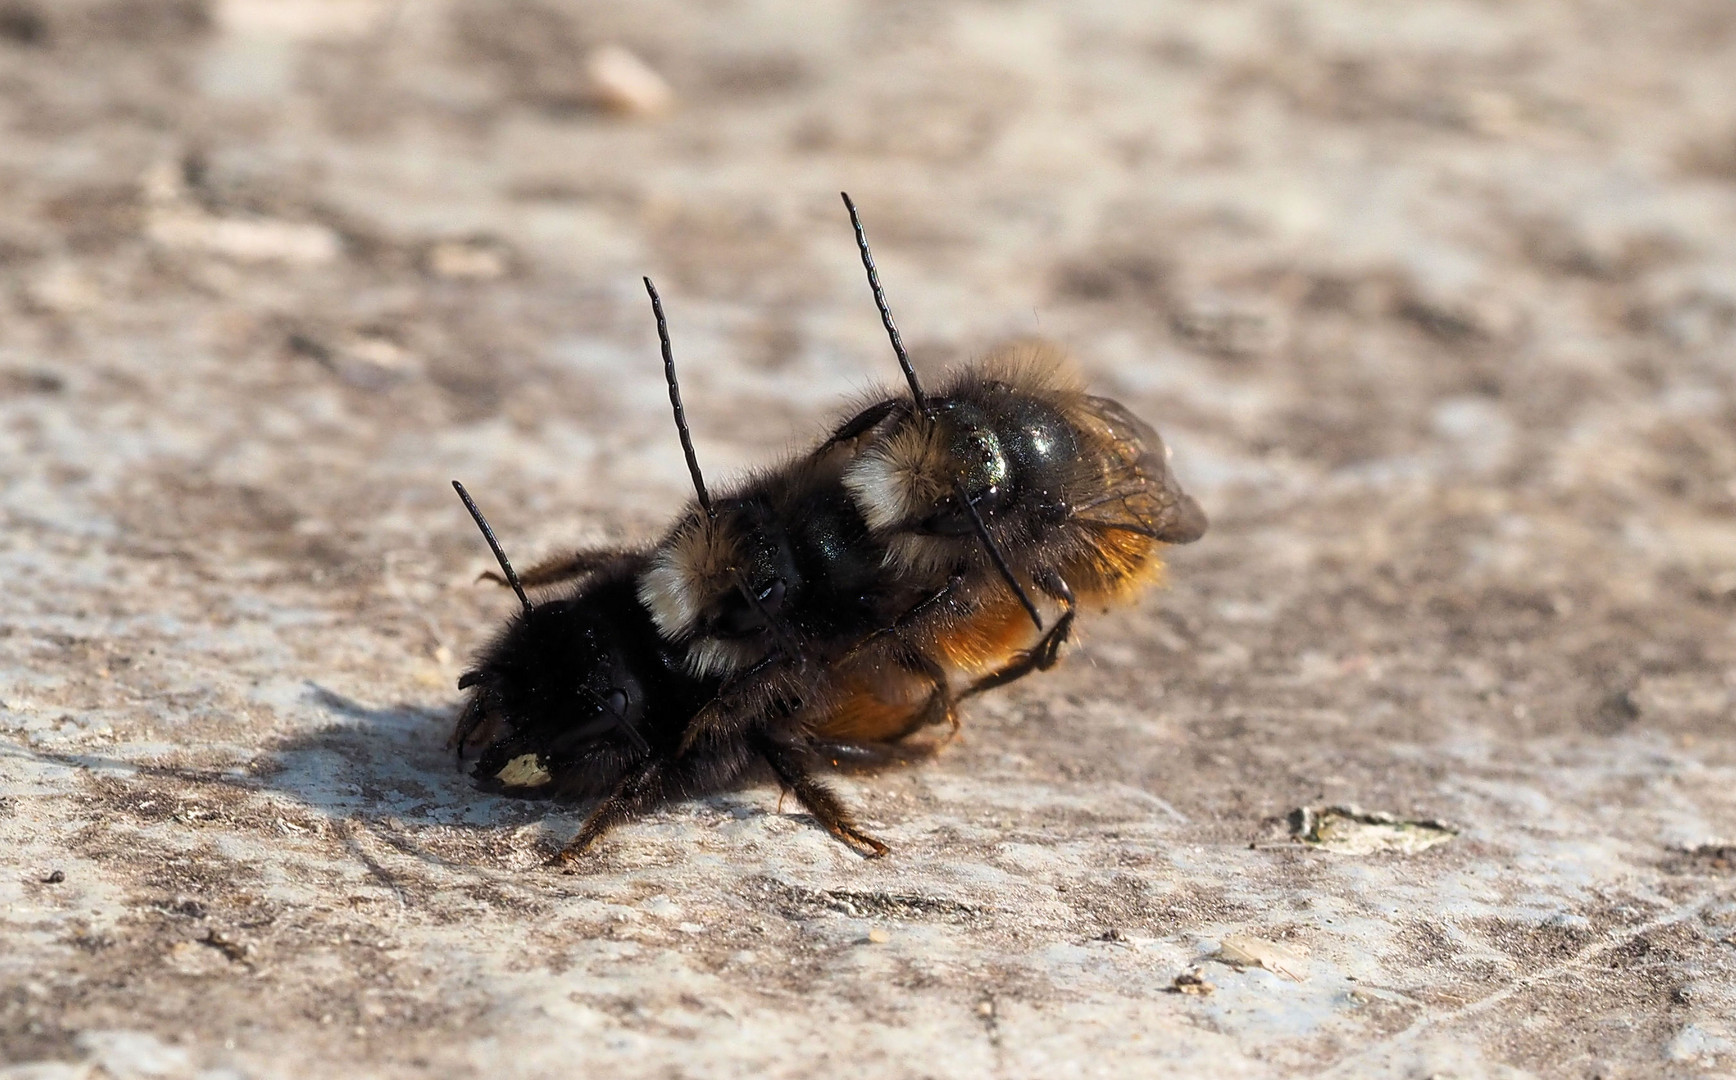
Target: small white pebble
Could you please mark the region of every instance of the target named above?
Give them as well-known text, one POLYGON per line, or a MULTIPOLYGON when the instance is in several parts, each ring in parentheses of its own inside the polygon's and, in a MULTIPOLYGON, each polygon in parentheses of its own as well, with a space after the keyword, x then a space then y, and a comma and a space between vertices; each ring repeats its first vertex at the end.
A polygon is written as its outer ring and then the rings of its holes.
POLYGON ((592 93, 600 105, 618 113, 640 116, 654 116, 667 111, 674 103, 674 91, 660 74, 634 53, 622 46, 611 43, 593 50, 586 59, 586 71, 592 93))

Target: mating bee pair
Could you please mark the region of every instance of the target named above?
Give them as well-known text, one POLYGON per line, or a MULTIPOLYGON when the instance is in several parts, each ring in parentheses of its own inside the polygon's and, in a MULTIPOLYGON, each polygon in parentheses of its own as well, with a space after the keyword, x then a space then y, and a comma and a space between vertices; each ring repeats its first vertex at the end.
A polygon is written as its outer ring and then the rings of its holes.
POLYGON ((671 404, 697 498, 664 538, 649 548, 586 550, 546 561, 517 576, 471 498, 454 482, 523 605, 458 683, 471 692, 452 737, 459 754, 480 752, 473 774, 484 789, 519 796, 599 802, 561 858, 572 859, 621 822, 670 800, 718 790, 764 764, 831 833, 869 856, 886 853, 816 773, 823 764, 874 767, 918 755, 903 739, 930 724, 954 725, 959 701, 1053 665, 1081 606, 1122 600, 1161 574, 1160 547, 1200 538, 1207 525, 1202 509, 1176 484, 1158 433, 1114 401, 1082 392, 1053 345, 1016 344, 956 373, 935 393, 920 386, 889 310, 855 205, 844 196, 872 293, 910 392, 868 402, 811 451, 713 496, 705 485, 685 420, 664 310, 648 278, 671 404), (534 604, 524 587, 559 585, 566 591, 534 604))

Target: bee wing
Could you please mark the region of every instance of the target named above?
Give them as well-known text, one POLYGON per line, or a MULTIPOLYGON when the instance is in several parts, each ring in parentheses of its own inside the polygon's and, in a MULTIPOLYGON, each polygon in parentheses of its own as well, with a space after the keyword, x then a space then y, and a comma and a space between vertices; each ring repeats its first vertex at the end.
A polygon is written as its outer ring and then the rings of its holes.
POLYGON ((1108 452, 1101 456, 1104 472, 1097 497, 1074 508, 1075 514, 1085 522, 1140 532, 1168 544, 1192 543, 1205 533, 1208 522, 1202 507, 1181 488, 1169 467, 1167 448, 1154 428, 1112 399, 1088 396, 1089 409, 1108 441, 1108 452))

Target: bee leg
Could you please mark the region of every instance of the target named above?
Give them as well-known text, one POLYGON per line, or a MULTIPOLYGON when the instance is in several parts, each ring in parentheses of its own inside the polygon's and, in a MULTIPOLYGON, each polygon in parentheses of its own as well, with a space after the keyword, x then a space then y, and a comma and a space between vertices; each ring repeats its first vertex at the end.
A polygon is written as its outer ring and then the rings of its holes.
POLYGON ((895 413, 902 413, 906 407, 903 399, 887 399, 869 406, 839 426, 811 456, 817 458, 834 447, 862 436, 895 413))
POLYGON ((960 700, 1006 685, 1035 671, 1049 670, 1057 661, 1060 648, 1068 638, 1075 616, 1075 596, 1067 584, 1054 570, 1044 569, 1033 575, 1034 582, 1044 593, 1062 602, 1063 612, 1053 625, 1030 649, 1024 651, 1008 665, 975 681, 958 696, 960 700))
POLYGON ((720 728, 732 728, 740 725, 741 718, 752 713, 754 703, 763 701, 767 692, 767 683, 761 678, 775 671, 785 658, 781 653, 774 652, 727 679, 710 702, 700 709, 688 723, 677 752, 678 757, 685 756, 702 737, 720 728))
POLYGON ((652 761, 627 776, 591 813, 576 836, 550 861, 549 865, 569 865, 589 851, 601 837, 618 825, 649 810, 664 800, 666 787, 665 764, 660 761, 652 761))
MULTIPOLYGON (((520 582, 526 588, 545 586, 579 578, 601 571, 629 553, 623 549, 599 548, 558 555, 535 564, 520 574, 520 582)), ((502 586, 509 584, 503 576, 495 571, 485 571, 477 580, 488 580, 502 586)))
POLYGON ((483 690, 474 695, 464 708, 446 745, 455 751, 457 769, 461 772, 463 768, 465 751, 469 749, 472 739, 488 718, 483 699, 487 691, 483 690))
POLYGON ((1060 648, 1069 637, 1076 610, 1076 599, 1069 585, 1056 571, 1044 567, 1034 575, 1034 581, 1041 590, 1063 604, 1063 612, 1057 622, 1035 648, 1040 654, 1038 661, 1038 670, 1048 670, 1056 663, 1060 648))
POLYGON ((839 662, 848 661, 864 650, 872 646, 885 637, 894 636, 917 622, 935 608, 951 598, 963 584, 964 578, 962 574, 953 574, 945 585, 922 599, 899 615, 890 625, 879 628, 860 640, 840 658, 839 662))
POLYGON ((828 831, 867 858, 877 858, 888 853, 889 847, 857 828, 852 814, 832 790, 811 774, 815 763, 813 750, 806 746, 782 742, 762 733, 751 738, 754 748, 763 756, 783 786, 792 792, 828 831))
POLYGON ((928 679, 931 685, 931 692, 923 707, 913 718, 910 724, 894 737, 902 738, 924 727, 945 722, 951 727, 945 742, 950 743, 958 737, 962 728, 956 710, 957 698, 951 690, 945 670, 936 662, 924 654, 914 651, 901 659, 911 668, 928 679))
MULTIPOLYGON (((932 742, 915 744, 887 741, 816 740, 811 744, 812 750, 835 769, 852 772, 871 772, 890 767, 907 765, 932 757, 938 752, 940 745, 932 742)), ((899 739, 910 732, 902 732, 892 738, 899 739)))

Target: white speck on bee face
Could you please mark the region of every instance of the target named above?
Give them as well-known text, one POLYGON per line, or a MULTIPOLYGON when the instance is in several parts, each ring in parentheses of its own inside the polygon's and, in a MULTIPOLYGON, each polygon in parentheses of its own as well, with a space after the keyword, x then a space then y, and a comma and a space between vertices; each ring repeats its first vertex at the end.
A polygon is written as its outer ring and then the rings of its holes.
POLYGON ((511 759, 503 768, 496 773, 496 778, 506 785, 516 787, 539 787, 550 782, 552 775, 541 763, 537 755, 532 752, 511 759))

